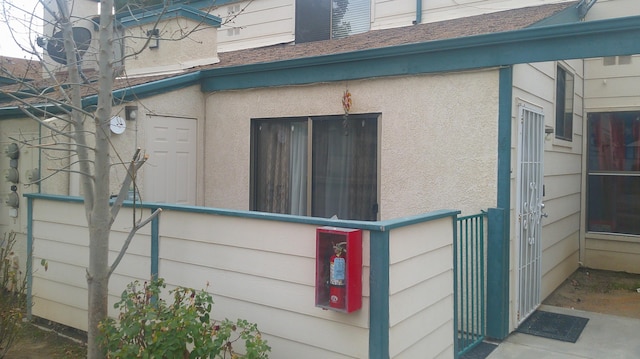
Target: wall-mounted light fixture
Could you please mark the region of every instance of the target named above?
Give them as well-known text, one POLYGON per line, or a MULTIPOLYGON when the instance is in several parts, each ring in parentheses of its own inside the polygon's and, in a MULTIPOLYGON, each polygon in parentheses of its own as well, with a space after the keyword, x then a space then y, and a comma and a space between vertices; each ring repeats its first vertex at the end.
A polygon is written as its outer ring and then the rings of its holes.
POLYGON ((137 119, 138 113, 138 107, 136 106, 125 106, 125 119, 128 121, 132 121, 137 119))
POLYGON ((159 48, 159 39, 160 41, 159 34, 159 29, 155 28, 154 29, 148 30, 146 34, 150 39, 149 45, 149 49, 155 49, 159 48))
POLYGON ((550 126, 545 126, 545 139, 547 139, 548 140, 550 135, 554 133, 554 128, 550 126))

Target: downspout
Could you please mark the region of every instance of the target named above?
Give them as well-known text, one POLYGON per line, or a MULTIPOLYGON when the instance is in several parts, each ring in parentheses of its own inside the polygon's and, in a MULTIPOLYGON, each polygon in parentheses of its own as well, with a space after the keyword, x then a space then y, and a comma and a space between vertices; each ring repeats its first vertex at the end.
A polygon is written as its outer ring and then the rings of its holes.
POLYGON ((32 312, 33 302, 32 298, 33 290, 33 220, 33 198, 29 197, 27 199, 27 250, 26 273, 26 292, 26 315, 29 322, 32 318, 32 312))
POLYGON ((416 0, 416 17, 413 23, 414 25, 423 23, 422 22, 422 0, 416 0))
POLYGON ((579 4, 577 5, 578 11, 578 15, 581 20, 585 20, 584 19, 588 12, 591 8, 597 1, 598 0, 581 0, 579 4))

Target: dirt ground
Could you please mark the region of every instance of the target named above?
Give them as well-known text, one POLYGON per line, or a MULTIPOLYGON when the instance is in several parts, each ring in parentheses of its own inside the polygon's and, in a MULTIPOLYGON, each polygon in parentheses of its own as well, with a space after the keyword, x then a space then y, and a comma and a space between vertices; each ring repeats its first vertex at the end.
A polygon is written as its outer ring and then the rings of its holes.
POLYGON ((571 308, 579 310, 615 315, 640 319, 640 275, 626 273, 580 268, 575 272, 557 289, 547 298, 542 302, 548 305, 571 308))
POLYGON ((64 328, 48 326, 46 330, 41 328, 47 327, 46 323, 38 327, 25 322, 25 326, 18 339, 11 347, 4 359, 75 359, 86 358, 86 346, 77 341, 66 338, 67 337, 82 339, 82 334, 77 333, 64 328), (59 335, 57 332, 63 333, 64 336, 59 335))

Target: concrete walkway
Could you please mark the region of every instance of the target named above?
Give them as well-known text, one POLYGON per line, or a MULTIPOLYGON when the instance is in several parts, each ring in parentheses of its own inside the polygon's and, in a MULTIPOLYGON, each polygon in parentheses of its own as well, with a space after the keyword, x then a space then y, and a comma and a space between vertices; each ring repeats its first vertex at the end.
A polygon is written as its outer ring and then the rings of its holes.
MULTIPOLYGON (((585 359, 640 359, 640 319, 634 319, 622 317, 542 305, 539 309, 546 311, 583 317, 590 319, 576 343, 569 343, 515 332, 508 336, 486 359, 585 359)), ((640 306, 640 299, 637 305, 640 306)))

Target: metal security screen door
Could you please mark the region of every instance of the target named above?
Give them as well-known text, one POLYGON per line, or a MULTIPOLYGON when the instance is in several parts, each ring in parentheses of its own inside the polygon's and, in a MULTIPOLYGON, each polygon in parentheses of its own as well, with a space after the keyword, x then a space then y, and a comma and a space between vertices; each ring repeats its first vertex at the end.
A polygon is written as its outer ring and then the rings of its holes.
POLYGON ((517 319, 519 324, 527 318, 540 304, 541 270, 541 218, 543 214, 542 210, 544 206, 542 202, 543 188, 544 117, 540 111, 521 105, 519 105, 519 131, 517 175, 517 235, 519 259, 518 264, 518 282, 517 319))

